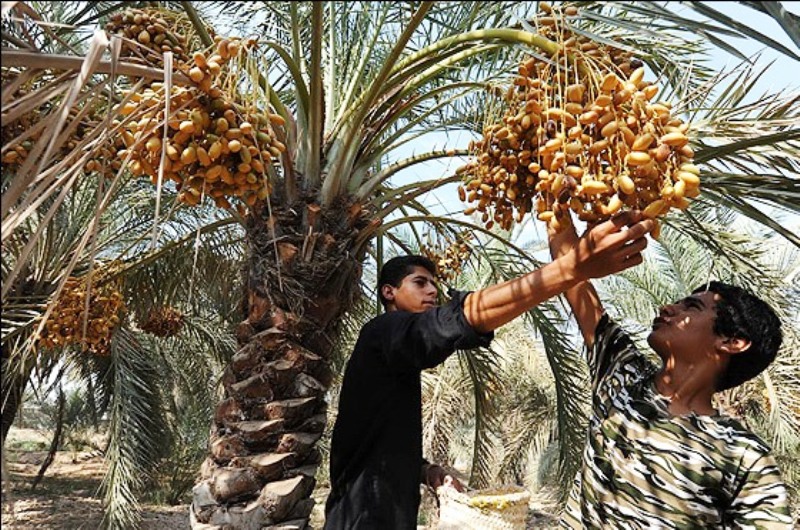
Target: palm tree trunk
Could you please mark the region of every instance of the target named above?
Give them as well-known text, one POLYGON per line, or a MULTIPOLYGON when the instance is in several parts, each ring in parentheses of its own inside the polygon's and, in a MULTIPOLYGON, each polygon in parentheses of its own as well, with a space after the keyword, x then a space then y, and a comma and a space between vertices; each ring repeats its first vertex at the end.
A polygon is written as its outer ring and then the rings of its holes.
POLYGON ((47 455, 31 485, 31 491, 34 491, 44 476, 47 470, 54 460, 60 444, 63 431, 64 419, 65 397, 63 388, 59 383, 59 389, 57 406, 58 408, 55 430, 51 441, 51 445, 47 455))
POLYGON ((310 498, 321 456, 315 445, 325 430, 327 405, 324 398, 333 376, 328 362, 341 315, 356 301, 364 251, 354 252, 359 230, 366 225, 360 208, 342 208, 323 219, 315 204, 279 209, 277 200, 270 215, 264 204, 248 218, 249 258, 249 315, 236 331, 240 347, 222 377, 226 395, 216 409, 210 442, 210 454, 202 466, 200 482, 194 487, 191 519, 193 528, 232 526, 238 529, 259 529, 280 524, 282 528, 306 528, 315 501, 310 498))

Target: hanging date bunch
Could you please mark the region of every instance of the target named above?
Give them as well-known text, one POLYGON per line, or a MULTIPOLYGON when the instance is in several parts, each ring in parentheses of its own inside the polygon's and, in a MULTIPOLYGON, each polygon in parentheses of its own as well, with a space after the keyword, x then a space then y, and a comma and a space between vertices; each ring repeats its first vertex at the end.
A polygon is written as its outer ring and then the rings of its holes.
POLYGON ((206 52, 198 51, 193 53, 189 62, 177 62, 177 68, 184 73, 190 84, 171 86, 169 112, 166 112, 166 88, 162 82, 153 82, 140 92, 125 92, 126 99, 117 109, 125 118, 114 124, 122 127, 116 158, 127 162, 133 175, 149 176, 154 184, 158 182, 163 151, 163 182, 174 181, 178 192, 178 200, 189 205, 198 205, 204 197, 211 197, 219 208, 230 208, 234 198, 249 206, 267 197, 271 191, 268 174, 272 163, 277 163, 286 146, 279 140, 274 127, 285 125, 282 117, 259 109, 254 105, 239 101, 234 71, 247 62, 247 54, 257 46, 255 39, 216 38, 214 48, 206 52), (164 121, 168 126, 165 139, 164 121))
MULTIPOLYGON (((12 120, 6 118, 5 114, 2 125, 2 164, 10 166, 21 166, 27 158, 35 143, 41 137, 42 129, 36 127, 43 114, 44 109, 35 108, 12 120)), ((20 101, 37 88, 35 83, 29 82, 18 88, 14 93, 11 101, 20 101)), ((13 72, 9 69, 3 69, 3 85, 10 85, 17 80, 19 72, 13 72)))
MULTIPOLYGON (((2 139, 2 163, 10 168, 17 168, 22 166, 43 136, 43 132, 49 129, 44 121, 51 117, 59 102, 58 98, 53 101, 48 100, 20 115, 15 112, 14 106, 39 89, 53 79, 43 74, 22 84, 13 94, 9 100, 14 103, 6 110, 11 117, 4 116, 1 135, 2 139)), ((96 105, 87 109, 74 106, 69 109, 68 123, 79 118, 78 124, 69 124, 73 129, 70 136, 53 156, 54 160, 60 160, 75 149, 78 144, 91 137, 101 120, 102 110, 96 105)), ((9 70, 3 70, 3 84, 15 82, 18 74, 9 70)), ((109 150, 102 155, 112 155, 109 150)), ((44 139, 49 141, 49 137, 45 134, 44 139)))
POLYGON ((436 275, 438 280, 447 284, 451 284, 462 274, 464 264, 469 258, 472 251, 470 245, 470 241, 473 237, 471 233, 467 232, 461 232, 453 240, 445 239, 434 242, 430 234, 427 235, 427 244, 421 245, 420 250, 421 254, 431 260, 436 266, 436 275))
POLYGON ((120 54, 129 62, 137 62, 148 66, 163 67, 163 53, 169 51, 173 53, 175 64, 185 64, 191 61, 188 51, 191 46, 199 44, 199 40, 194 35, 194 29, 191 22, 185 14, 152 8, 141 9, 137 8, 128 8, 111 16, 105 28, 108 33, 120 36, 123 40, 120 54))
POLYGON ((141 326, 142 330, 159 337, 171 337, 176 335, 180 332, 184 325, 184 315, 178 310, 168 305, 163 307, 155 308, 150 311, 146 320, 141 326))
POLYGON ((88 289, 86 277, 69 277, 58 299, 52 302, 52 311, 45 325, 38 343, 43 348, 59 348, 78 345, 83 351, 98 355, 108 355, 114 329, 118 327, 125 309, 123 297, 113 282, 103 283, 98 279, 103 275, 99 274, 88 289))
POLYGON ((592 222, 606 219, 622 209, 639 209, 652 218, 663 217, 671 208, 686 209, 690 199, 699 195, 699 169, 692 163, 694 154, 689 145, 689 124, 672 114, 670 103, 657 101, 658 86, 644 79, 645 67, 627 52, 601 45, 568 30, 567 17, 577 16, 577 8, 568 7, 562 10, 540 3, 545 12, 538 20, 541 34, 559 45, 559 51, 548 62, 532 56, 522 61, 512 85, 504 95, 502 119, 485 127, 482 138, 469 146, 475 158, 458 170, 464 180, 458 194, 469 206, 464 213, 481 212, 486 228, 497 223, 506 230, 529 213, 559 229, 556 212, 572 209, 581 220, 592 222))
POLYGON ((13 124, 3 125, 2 130, 2 142, 3 148, 1 160, 3 164, 12 167, 21 166, 28 157, 35 144, 41 136, 41 130, 31 133, 27 133, 34 125, 38 118, 33 111, 27 115, 22 117, 13 124), (24 139, 19 138, 24 135, 24 139))

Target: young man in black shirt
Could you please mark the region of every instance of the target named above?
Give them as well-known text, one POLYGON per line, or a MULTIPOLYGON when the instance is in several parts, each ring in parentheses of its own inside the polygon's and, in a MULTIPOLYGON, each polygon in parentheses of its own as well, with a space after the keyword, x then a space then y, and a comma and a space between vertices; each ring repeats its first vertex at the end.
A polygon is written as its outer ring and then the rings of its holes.
POLYGON ((512 280, 470 293, 451 291, 451 302, 436 306, 437 290, 434 281, 434 264, 419 255, 390 259, 382 269, 379 280, 379 294, 387 311, 364 325, 347 366, 339 401, 339 410, 332 436, 330 468, 331 490, 326 506, 326 530, 403 530, 415 528, 420 499, 420 481, 437 487, 447 478, 441 467, 424 463, 422 452, 421 397, 420 372, 441 363, 456 350, 487 346, 492 339, 494 330, 544 301, 586 280, 613 274, 640 263, 647 243, 645 236, 655 225, 637 212, 627 212, 588 231, 564 256, 538 269, 512 280))

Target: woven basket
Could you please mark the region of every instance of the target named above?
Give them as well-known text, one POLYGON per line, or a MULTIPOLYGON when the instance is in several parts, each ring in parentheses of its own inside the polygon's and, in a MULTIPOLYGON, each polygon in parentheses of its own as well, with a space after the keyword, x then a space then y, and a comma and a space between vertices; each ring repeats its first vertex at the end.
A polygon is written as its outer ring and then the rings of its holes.
POLYGON ((459 492, 451 487, 443 487, 438 489, 440 508, 438 530, 525 530, 530 494, 527 490, 516 486, 505 486, 500 488, 494 488, 464 492, 459 492))

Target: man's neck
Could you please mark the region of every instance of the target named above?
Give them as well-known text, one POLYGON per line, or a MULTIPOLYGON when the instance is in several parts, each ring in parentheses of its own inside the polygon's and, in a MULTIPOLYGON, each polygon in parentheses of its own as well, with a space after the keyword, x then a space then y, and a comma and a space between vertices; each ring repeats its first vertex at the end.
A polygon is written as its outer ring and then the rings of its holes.
POLYGON ((716 372, 704 366, 687 366, 683 367, 667 362, 664 368, 656 377, 656 387, 659 393, 670 401, 669 410, 672 415, 682 415, 692 413, 704 415, 713 415, 716 411, 712 404, 712 398, 715 392, 716 372))

